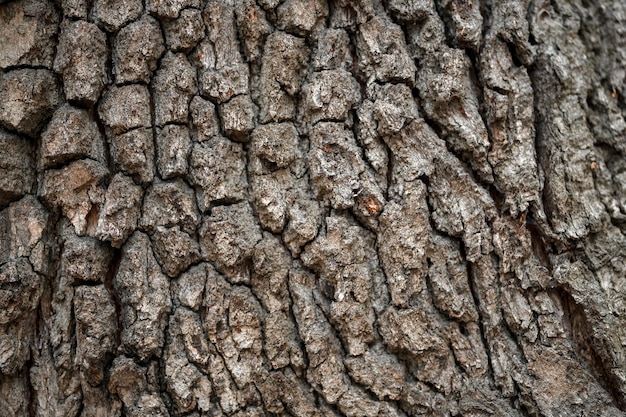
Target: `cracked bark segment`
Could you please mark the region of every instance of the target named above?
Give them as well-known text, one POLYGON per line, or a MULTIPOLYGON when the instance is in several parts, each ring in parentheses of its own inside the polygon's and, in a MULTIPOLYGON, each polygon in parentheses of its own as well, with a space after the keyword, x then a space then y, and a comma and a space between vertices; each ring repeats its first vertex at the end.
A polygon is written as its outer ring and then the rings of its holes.
POLYGON ((146 3, 146 9, 148 12, 161 18, 173 19, 178 17, 180 13, 183 9, 192 7, 196 8, 200 8, 201 4, 200 0, 148 0, 146 3))
POLYGON ((70 220, 78 235, 93 234, 97 225, 97 218, 100 207, 104 201, 105 190, 103 184, 110 173, 101 163, 86 159, 75 161, 58 170, 49 170, 45 172, 43 180, 40 186, 39 194, 44 201, 51 206, 60 208, 64 215, 70 220))
POLYGON ((263 324, 264 330, 264 350, 273 369, 279 369, 290 365, 296 369, 304 369, 305 365, 304 355, 301 349, 295 326, 290 317, 290 309, 291 305, 288 284, 288 276, 292 261, 289 252, 282 246, 280 241, 277 237, 265 232, 262 239, 255 247, 253 257, 253 267, 251 279, 252 290, 268 314, 263 324))
POLYGON ((60 72, 62 76, 65 96, 67 100, 77 102, 91 107, 98 99, 104 86, 108 82, 107 69, 108 50, 106 36, 95 24, 82 21, 76 21, 64 25, 61 31, 54 67, 55 71, 60 72))
POLYGON ((66 104, 56 110, 41 137, 40 163, 44 169, 52 168, 76 159, 88 158, 97 161, 104 162, 104 139, 101 134, 96 123, 86 110, 81 109, 66 104))
POLYGON ((307 246, 301 256, 303 264, 319 274, 320 287, 329 299, 328 314, 330 322, 337 329, 349 355, 360 355, 366 350, 368 345, 375 340, 373 303, 377 293, 376 282, 380 280, 382 273, 379 267, 376 252, 372 249, 373 237, 360 227, 343 216, 326 217, 326 231, 318 236, 311 244, 307 246))
POLYGON ((478 99, 472 85, 469 75, 471 64, 468 58, 463 51, 452 49, 445 49, 437 53, 430 53, 420 60, 422 70, 418 73, 417 84, 425 113, 438 124, 451 148, 466 158, 481 180, 491 183, 493 179, 492 169, 487 160, 490 144, 488 134, 478 109, 478 99))
POLYGON ((3 46, 0 52, 0 69, 4 70, 10 67, 23 66, 43 67, 52 68, 55 51, 55 37, 58 33, 59 16, 52 2, 35 0, 24 0, 0 4, 0 42, 3 46))
POLYGON ((291 199, 288 198, 290 189, 294 186, 294 176, 287 170, 280 170, 269 174, 253 176, 250 182, 253 199, 253 205, 257 214, 262 227, 276 233, 282 232, 287 218, 287 208, 291 199))
POLYGON ((27 259, 36 272, 44 274, 48 272, 48 252, 47 243, 44 238, 44 233, 47 227, 49 213, 34 196, 27 195, 18 201, 12 203, 6 208, 0 212, 0 259, 0 265, 23 257, 27 259))
POLYGON ((249 142, 249 134, 255 126, 255 121, 258 110, 256 106, 249 95, 241 95, 233 98, 226 103, 222 104, 218 107, 218 112, 221 120, 223 132, 229 137, 238 142, 249 142))
POLYGON ((202 95, 219 103, 226 102, 235 96, 248 93, 249 70, 240 52, 235 24, 234 8, 215 1, 209 1, 203 15, 208 34, 207 40, 204 46, 205 52, 200 51, 200 61, 202 69, 200 80, 202 95))
POLYGON ((296 116, 296 106, 295 95, 299 92, 306 73, 306 65, 310 52, 303 39, 283 32, 277 31, 269 35, 265 45, 259 82, 259 94, 258 101, 260 109, 259 119, 261 123, 295 120, 296 116))
POLYGON ((383 197, 361 158, 359 149, 351 130, 346 129, 344 125, 339 123, 323 122, 313 126, 310 135, 310 147, 307 162, 310 171, 311 183, 318 197, 335 209, 344 209, 366 204, 368 209, 365 214, 370 216, 379 214, 383 205, 383 197))
POLYGON ((431 232, 427 202, 427 192, 424 183, 416 182, 407 183, 401 201, 397 202, 393 201, 388 203, 380 217, 380 228, 378 232, 379 249, 378 251, 387 280, 392 303, 398 307, 407 307, 413 303, 415 296, 425 289, 428 271, 427 254, 431 240, 431 232))
POLYGON ((177 176, 181 176, 187 173, 188 169, 188 160, 191 153, 191 149, 192 145, 190 135, 187 127, 179 125, 167 125, 161 129, 157 129, 156 139, 157 149, 157 165, 161 178, 166 180, 177 176))
POLYGON ((295 126, 291 123, 271 123, 266 125, 261 125, 255 128, 251 135, 251 147, 250 151, 251 157, 250 170, 255 174, 265 174, 280 169, 287 168, 301 156, 299 145, 299 136, 295 126))
POLYGON ((168 19, 163 22, 165 34, 167 49, 173 52, 188 52, 198 44, 205 36, 205 28, 200 10, 193 8, 189 8, 181 11, 179 17, 175 19, 168 19))
POLYGON ((357 82, 351 74, 344 70, 339 69, 335 70, 327 70, 313 73, 302 88, 303 102, 302 108, 303 116, 313 124, 322 121, 346 121, 349 117, 349 111, 359 103, 361 99, 360 89, 357 82))
POLYGON ((130 178, 121 173, 119 173, 114 176, 109 185, 106 192, 103 208, 101 209, 95 236, 99 239, 106 241, 110 241, 113 247, 119 248, 134 231, 137 227, 143 194, 142 188, 134 183, 130 178))
POLYGON ((314 199, 296 199, 293 204, 287 207, 288 222, 283 234, 283 238, 286 246, 292 253, 295 256, 299 255, 302 250, 304 245, 316 237, 322 220, 322 209, 318 201, 314 199))
POLYGON ((127 415, 131 417, 137 417, 147 415, 158 417, 163 417, 170 416, 163 401, 157 392, 157 388, 151 381, 150 368, 142 367, 138 365, 130 358, 123 356, 119 356, 113 362, 111 369, 111 373, 108 384, 108 390, 113 394, 117 394, 121 399, 124 405, 124 410, 127 415))
POLYGON ((251 0, 246 0, 235 10, 236 16, 236 22, 239 36, 241 40, 247 61, 257 63, 259 62, 263 53, 263 46, 268 35, 272 32, 272 28, 266 17, 265 12, 259 7, 255 1, 251 0))
POLYGON ((43 69, 18 69, 6 72, 0 79, 0 126, 13 130, 31 137, 35 137, 45 125, 45 123, 60 103, 62 98, 59 84, 55 75, 51 71, 43 69))
POLYGON ((202 303, 204 294, 206 277, 210 268, 205 262, 191 267, 180 275, 176 280, 171 281, 171 288, 172 298, 175 304, 183 306, 197 312, 202 303))
POLYGON ((347 32, 341 29, 324 28, 321 32, 317 40, 317 48, 313 56, 313 67, 315 71, 338 69, 342 69, 348 71, 352 68, 353 60, 350 43, 350 39, 347 32))
POLYGON ((94 0, 92 12, 92 20, 98 25, 109 32, 116 32, 128 23, 135 20, 141 16, 143 12, 143 5, 141 0, 94 0))
POLYGON ((0 391, 2 389, 3 397, 0 403, 3 407, 6 416, 20 415, 24 415, 28 414, 28 408, 31 395, 30 395, 28 382, 25 374, 21 374, 16 376, 4 376, 0 382, 0 391))
POLYGON ((598 229, 607 215, 604 206, 597 197, 591 166, 594 160, 592 135, 588 125, 584 105, 591 87, 589 57, 580 53, 585 47, 574 29, 563 26, 563 17, 551 11, 553 7, 547 6, 545 13, 536 9, 530 19, 531 32, 535 39, 546 38, 538 46, 534 69, 530 74, 533 85, 547 93, 536 96, 535 107, 543 109, 537 116, 537 135, 539 163, 547 174, 544 185, 544 201, 545 211, 555 233, 567 239, 582 238, 598 229), (550 36, 565 37, 563 41, 551 40, 550 36))
POLYGON ((196 262, 200 259, 200 248, 196 240, 183 231, 178 227, 167 228, 158 226, 151 237, 154 247, 156 258, 162 266, 163 272, 170 277, 175 277, 188 268, 192 264, 196 262))
POLYGON ((112 132, 109 136, 118 135, 140 127, 151 127, 151 112, 150 108, 151 104, 150 94, 146 86, 137 84, 132 84, 119 87, 112 87, 106 94, 99 104, 98 111, 100 117, 105 126, 112 132))
POLYGON ((191 154, 190 160, 189 179, 196 188, 197 201, 201 211, 205 213, 209 211, 213 205, 223 203, 232 203, 244 200, 247 194, 247 181, 244 150, 241 145, 220 137, 216 137, 206 142, 194 144, 191 154))
POLYGON ((436 307, 451 318, 463 322, 476 322, 479 318, 469 284, 467 273, 467 267, 460 252, 459 243, 451 239, 435 233, 432 238, 432 242, 428 250, 428 258, 430 262, 428 273, 433 294, 433 302, 436 307))
POLYGON ((113 253, 109 246, 92 237, 83 237, 77 236, 70 231, 64 241, 61 256, 60 272, 74 284, 95 283, 102 283, 105 279, 113 253))
POLYGON ((234 283, 249 283, 250 275, 248 263, 252 255, 254 246, 263 238, 249 203, 243 202, 226 206, 218 206, 212 209, 210 216, 204 218, 200 233, 200 242, 203 258, 211 262, 234 283))
POLYGON ((203 412, 209 412, 211 408, 212 385, 207 376, 202 373, 194 364, 187 354, 189 348, 203 355, 204 360, 208 362, 209 351, 206 339, 202 334, 202 329, 199 316, 184 308, 177 308, 171 319, 168 328, 168 338, 167 347, 164 355, 165 367, 165 374, 168 392, 173 398, 178 413, 188 412, 197 409, 203 412), (195 345, 204 346, 200 351, 195 345))
MULTIPOLYGON (((478 52, 482 40, 483 26, 483 19, 480 8, 480 4, 474 2, 466 3, 456 0, 445 0, 442 5, 443 6, 444 18, 449 26, 447 29, 451 36, 459 46, 472 50, 474 52, 478 52)), ((519 16, 520 20, 524 20, 523 16, 519 16)), ((517 5, 523 2, 516 2, 517 5)))
POLYGON ((32 144, 28 139, 0 130, 0 145, 3 149, 0 153, 0 207, 4 207, 14 200, 18 200, 24 195, 31 192, 35 178, 35 165, 33 157, 33 148, 32 144))
POLYGON ((379 329, 385 343, 391 352, 406 354, 412 358, 408 370, 418 379, 434 385, 438 390, 448 393, 452 390, 451 381, 454 371, 454 361, 452 353, 448 346, 448 342, 442 333, 443 329, 440 322, 434 322, 428 313, 418 307, 412 307, 408 309, 389 308, 381 315, 379 329))
POLYGON ((405 377, 406 373, 405 367, 397 360, 395 356, 388 353, 381 346, 377 346, 374 350, 367 350, 363 356, 347 357, 344 361, 349 374, 356 382, 366 387, 373 392, 381 400, 391 400, 395 401, 400 399, 406 383, 405 377))
POLYGON ((142 208, 142 216, 140 220, 139 225, 151 232, 155 230, 158 226, 171 227, 178 225, 182 231, 193 235, 200 222, 200 217, 194 199, 194 195, 193 191, 182 179, 178 179, 162 182, 160 181, 156 182, 147 190, 142 208))
POLYGON ((149 16, 145 16, 140 19, 122 28, 115 37, 113 52, 113 70, 116 84, 127 83, 135 83, 139 82, 148 83, 154 71, 157 67, 157 61, 161 56, 165 50, 163 36, 158 22, 153 18, 149 16))
POLYGON ((158 126, 162 126, 168 123, 187 123, 189 104, 193 96, 197 91, 196 72, 189 62, 184 54, 176 54, 168 53, 160 60, 160 67, 155 76, 152 83, 154 100, 155 124, 158 126))
POLYGON ((301 36, 306 36, 316 27, 319 22, 323 22, 329 13, 329 8, 326 0, 315 0, 312 2, 305 0, 286 0, 276 8, 278 28, 285 31, 294 33, 301 36))
POLYGON ((409 54, 402 30, 388 19, 379 16, 375 17, 363 24, 358 32, 356 46, 359 59, 359 69, 370 82, 375 80, 380 82, 401 81, 413 86, 415 78, 416 68, 409 54), (386 34, 380 37, 382 33, 386 34))
MULTIPOLYGON (((167 277, 163 273, 153 254, 148 236, 140 232, 135 232, 128 240, 122 248, 122 253, 119 268, 113 280, 113 285, 119 296, 119 301, 121 305, 121 339, 123 352, 136 356, 143 362, 153 356, 160 357, 164 342, 164 331, 171 308, 171 302, 167 277)), ((123 402, 127 405, 122 395, 123 402)))
POLYGON ((403 22, 409 23, 414 22, 418 22, 426 18, 431 10, 432 6, 431 0, 413 0, 409 1, 405 0, 389 0, 388 7, 392 15, 397 19, 403 22))
POLYGON ((153 136, 153 130, 150 128, 137 128, 122 134, 118 134, 109 135, 108 140, 110 145, 111 155, 116 167, 123 172, 135 178, 137 182, 144 184, 152 182, 154 175, 154 166, 155 154, 153 136))
POLYGON ((87 381, 95 386, 101 384, 104 378, 106 355, 113 352, 115 345, 115 335, 117 331, 117 320, 114 306, 109 294, 105 287, 101 285, 96 287, 82 286, 76 290, 74 300, 74 310, 77 326, 77 348, 76 359, 83 376, 87 381))
POLYGON ((488 158, 494 173, 494 184, 505 196, 504 206, 510 211, 513 217, 529 209, 529 205, 540 201, 541 184, 539 179, 535 141, 533 98, 533 91, 530 78, 525 68, 515 66, 507 45, 497 39, 485 46, 491 51, 485 55, 481 64, 481 71, 486 85, 484 90, 486 113, 486 122, 492 138, 492 144, 488 158))
POLYGON ((190 110, 192 128, 191 129, 193 139, 198 142, 204 142, 220 134, 220 124, 215 105, 199 96, 194 96, 190 103, 189 112, 190 110))

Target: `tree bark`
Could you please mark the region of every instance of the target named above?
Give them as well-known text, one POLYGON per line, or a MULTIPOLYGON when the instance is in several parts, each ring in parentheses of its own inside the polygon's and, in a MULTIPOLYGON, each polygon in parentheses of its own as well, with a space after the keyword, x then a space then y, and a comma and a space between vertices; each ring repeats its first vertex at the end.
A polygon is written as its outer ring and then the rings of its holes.
POLYGON ((626 6, 623 0, 436 0, 0 0, 0 417, 9 416, 622 416, 626 407, 626 6))

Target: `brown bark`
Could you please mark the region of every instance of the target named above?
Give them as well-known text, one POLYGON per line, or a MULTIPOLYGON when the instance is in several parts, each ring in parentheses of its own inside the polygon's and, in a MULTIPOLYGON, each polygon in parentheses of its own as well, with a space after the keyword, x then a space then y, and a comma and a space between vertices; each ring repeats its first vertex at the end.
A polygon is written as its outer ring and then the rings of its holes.
POLYGON ((626 5, 620 0, 528 0, 476 2, 453 0, 133 0, 0 0, 0 416, 617 416, 626 410, 625 298, 626 248, 626 5))

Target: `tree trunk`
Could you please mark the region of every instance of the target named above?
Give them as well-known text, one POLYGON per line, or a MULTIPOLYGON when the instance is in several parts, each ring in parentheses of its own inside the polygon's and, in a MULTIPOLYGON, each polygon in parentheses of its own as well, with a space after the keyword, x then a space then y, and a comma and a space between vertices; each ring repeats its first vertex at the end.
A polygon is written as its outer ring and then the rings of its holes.
POLYGON ((0 416, 621 416, 626 407, 626 4, 621 0, 437 0, 177 0, 0 0, 0 416))

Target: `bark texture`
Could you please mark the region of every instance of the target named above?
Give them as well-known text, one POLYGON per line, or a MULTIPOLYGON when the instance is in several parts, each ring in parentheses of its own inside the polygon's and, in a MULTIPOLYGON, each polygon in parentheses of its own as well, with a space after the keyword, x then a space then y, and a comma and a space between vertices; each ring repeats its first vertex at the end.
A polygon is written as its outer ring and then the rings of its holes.
POLYGON ((310 416, 623 416, 626 406, 626 4, 621 0, 359 0, 0 0, 0 416, 310 416))

